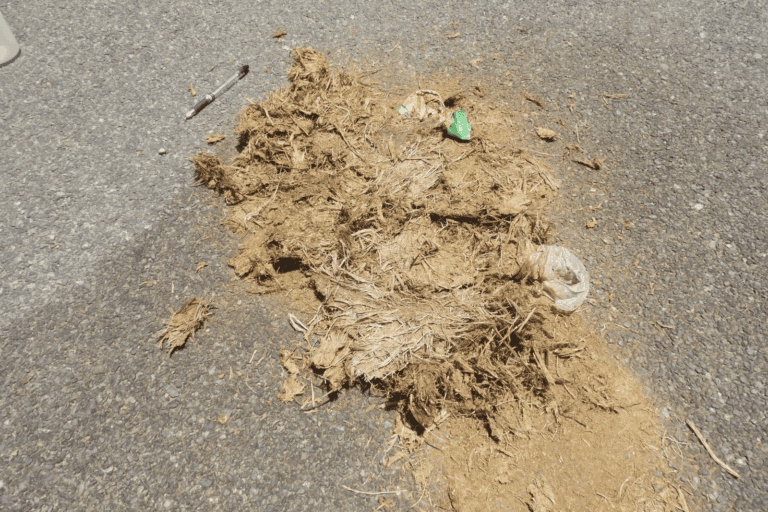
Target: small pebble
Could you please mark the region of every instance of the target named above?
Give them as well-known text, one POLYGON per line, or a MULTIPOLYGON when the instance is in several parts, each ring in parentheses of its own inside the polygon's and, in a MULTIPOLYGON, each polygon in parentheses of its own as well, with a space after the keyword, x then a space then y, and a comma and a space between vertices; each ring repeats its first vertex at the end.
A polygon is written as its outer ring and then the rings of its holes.
POLYGON ((162 148, 159 150, 159 154, 162 155, 166 154, 166 150, 162 148))
POLYGON ((164 388, 168 394, 171 398, 175 398, 179 396, 179 392, 173 385, 169 384, 164 388))

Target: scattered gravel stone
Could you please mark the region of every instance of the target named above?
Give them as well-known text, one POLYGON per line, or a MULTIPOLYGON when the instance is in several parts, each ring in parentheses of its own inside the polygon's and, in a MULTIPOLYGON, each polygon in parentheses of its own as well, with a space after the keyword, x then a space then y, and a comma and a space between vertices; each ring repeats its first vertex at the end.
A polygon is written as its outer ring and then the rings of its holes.
POLYGON ((178 391, 173 385, 169 384, 165 386, 165 390, 171 398, 176 398, 180 395, 178 391))

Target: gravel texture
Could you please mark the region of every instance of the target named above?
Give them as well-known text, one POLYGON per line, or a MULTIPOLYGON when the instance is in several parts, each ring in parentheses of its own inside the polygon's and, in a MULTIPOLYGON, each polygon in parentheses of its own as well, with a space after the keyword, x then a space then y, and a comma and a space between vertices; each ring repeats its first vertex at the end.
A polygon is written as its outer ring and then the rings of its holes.
MULTIPOLYGON (((271 301, 223 293, 232 276, 224 261, 236 251, 236 240, 216 226, 222 210, 189 187, 193 178, 187 158, 204 147, 203 136, 224 131, 247 97, 258 99, 285 82, 290 47, 304 44, 352 58, 372 52, 388 56, 387 67, 423 72, 462 62, 466 74, 506 83, 544 99, 548 107, 530 125, 560 118, 577 129, 586 153, 607 157, 602 172, 571 165, 563 184, 560 242, 580 253, 596 281, 590 313, 605 325, 605 334, 657 398, 671 437, 681 443, 672 464, 691 491, 691 510, 768 510, 768 452, 767 227, 768 157, 764 144, 768 117, 768 8, 764 2, 462 2, 215 2, 30 2, 0 2, 0 9, 20 44, 23 55, 0 71, 0 238, 0 375, 6 392, 0 396, 0 508, 5 510, 106 509, 235 510, 375 510, 377 498, 347 491, 341 485, 368 491, 414 489, 410 479, 378 463, 394 417, 375 407, 379 400, 351 392, 329 407, 307 415, 273 400, 282 373, 276 350, 296 337, 286 326, 284 308, 271 301), (169 361, 153 341, 165 317, 192 295, 214 291, 226 302, 203 335, 169 361), (190 82, 201 95, 211 91, 245 61, 252 73, 187 123, 183 114, 198 100, 188 95, 190 82), (742 476, 736 481, 714 464, 682 422, 693 419, 717 453, 742 476), (262 383, 250 390, 237 371, 262 383), (280 27, 289 33, 280 42, 268 37, 280 27), (462 36, 448 40, 454 20, 462 36), (582 227, 593 216, 598 224, 592 231, 582 227), (199 260, 210 265, 195 274, 199 260)), ((404 509, 413 502, 402 496, 396 507, 404 509)))

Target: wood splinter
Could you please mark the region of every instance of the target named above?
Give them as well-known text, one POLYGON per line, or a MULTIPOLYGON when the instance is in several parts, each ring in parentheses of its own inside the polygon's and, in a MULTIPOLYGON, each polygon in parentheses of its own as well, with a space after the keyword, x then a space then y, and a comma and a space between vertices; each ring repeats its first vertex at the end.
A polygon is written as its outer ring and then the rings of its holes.
POLYGON ((691 429, 703 445, 707 451, 714 461, 724 469, 732 476, 737 479, 740 478, 740 475, 717 457, 709 446, 701 433, 695 425, 692 420, 686 420, 686 423, 691 429))

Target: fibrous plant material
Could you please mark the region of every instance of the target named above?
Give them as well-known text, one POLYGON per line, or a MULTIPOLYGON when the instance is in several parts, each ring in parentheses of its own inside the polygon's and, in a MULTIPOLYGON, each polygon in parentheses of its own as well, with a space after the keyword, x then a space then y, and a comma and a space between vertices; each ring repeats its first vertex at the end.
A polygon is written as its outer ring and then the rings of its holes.
POLYGON ((692 429, 697 438, 698 438, 714 461, 724 469, 732 476, 737 479, 740 478, 740 475, 717 457, 706 441, 701 433, 692 420, 686 420, 686 424, 692 429))
POLYGON ((189 300, 177 311, 172 316, 165 324, 165 329, 160 337, 159 343, 160 347, 165 349, 170 356, 174 351, 184 346, 187 341, 190 337, 194 338, 195 332, 201 328, 208 317, 212 315, 211 311, 212 306, 210 302, 206 301, 201 298, 196 297, 189 300))
POLYGON ((226 224, 244 236, 240 253, 229 261, 237 275, 257 282, 261 293, 308 290, 314 313, 300 327, 310 348, 283 360, 291 375, 280 397, 287 401, 304 392, 295 368, 300 362, 322 377, 330 393, 359 382, 376 385, 396 402, 408 419, 426 429, 448 409, 477 415, 502 428, 504 422, 495 419, 495 404, 512 399, 551 403, 550 389, 561 381, 550 369, 560 350, 583 349, 578 340, 552 336, 553 322, 561 315, 519 269, 538 244, 546 244, 551 230, 543 209, 556 197, 559 183, 542 162, 512 145, 508 115, 436 85, 425 91, 445 101, 452 111, 463 110, 474 125, 471 141, 449 138, 439 109, 420 109, 418 116, 401 116, 397 111, 404 98, 390 98, 357 74, 332 69, 324 55, 312 49, 296 48, 288 78, 292 83, 259 103, 252 102, 240 114, 236 130, 239 154, 226 165, 213 155, 202 153, 193 158, 199 182, 223 194, 231 206, 226 224))
POLYGON ((295 375, 291 375, 287 380, 283 382, 280 393, 276 397, 284 402, 289 402, 294 400, 296 396, 303 394, 305 386, 299 377, 295 375))
POLYGON ((542 139, 551 141, 556 139, 559 135, 551 129, 541 127, 537 127, 536 130, 537 135, 542 139))
POLYGON ((544 102, 536 98, 535 98, 528 94, 524 94, 524 97, 529 101, 535 104, 541 108, 545 108, 544 102))
POLYGON ((590 168, 594 170, 602 170, 602 165, 606 158, 593 158, 592 160, 574 159, 573 161, 582 165, 590 168))
POLYGON ((213 135, 208 135, 206 136, 206 140, 208 144, 214 144, 223 140, 227 137, 226 136, 222 134, 217 134, 213 135))

